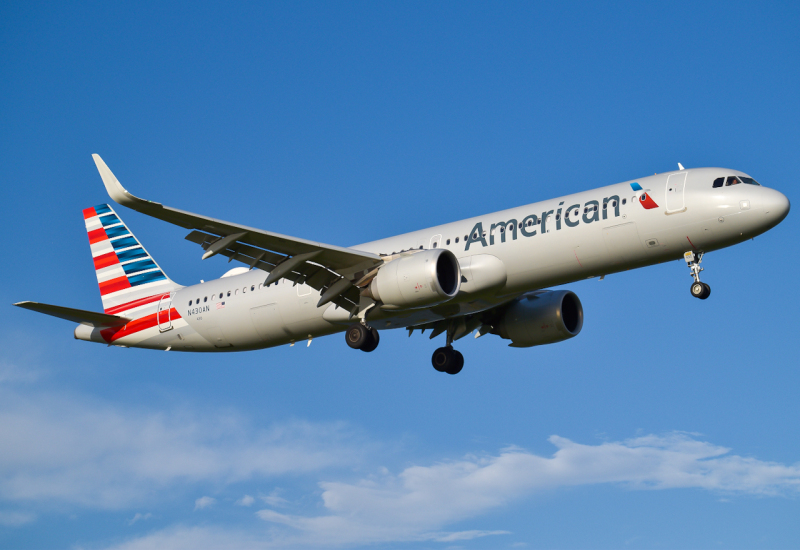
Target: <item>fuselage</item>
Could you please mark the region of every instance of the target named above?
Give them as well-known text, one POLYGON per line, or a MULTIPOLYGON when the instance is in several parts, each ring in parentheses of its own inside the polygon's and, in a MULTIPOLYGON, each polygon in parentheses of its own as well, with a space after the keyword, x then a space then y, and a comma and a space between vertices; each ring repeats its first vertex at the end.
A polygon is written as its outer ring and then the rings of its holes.
MULTIPOLYGON (((352 248, 390 257, 433 248, 447 248, 458 258, 462 273, 459 295, 442 305, 416 310, 390 311, 374 308, 369 314, 369 324, 379 329, 403 328, 487 310, 515 299, 525 292, 682 258, 686 251, 709 252, 753 238, 778 224, 788 214, 789 202, 781 192, 753 183, 714 186, 722 178, 738 176, 741 183, 752 179, 740 171, 720 168, 701 168, 658 174, 358 245, 352 248)), ((264 288, 265 272, 239 268, 226 277, 178 289, 164 306, 155 328, 116 337, 112 344, 180 351, 242 351, 293 343, 343 331, 352 321, 349 312, 332 304, 317 308, 320 291, 283 279, 264 288)))

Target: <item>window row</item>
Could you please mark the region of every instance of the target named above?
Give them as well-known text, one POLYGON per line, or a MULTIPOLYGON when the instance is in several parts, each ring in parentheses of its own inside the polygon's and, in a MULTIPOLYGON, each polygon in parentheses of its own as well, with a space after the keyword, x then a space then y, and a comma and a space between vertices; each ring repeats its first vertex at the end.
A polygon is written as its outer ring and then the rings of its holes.
MULTIPOLYGON (((231 290, 220 292, 219 295, 213 293, 210 298, 212 302, 216 299, 223 299, 227 297, 238 295, 240 290, 235 288, 232 292, 231 290)), ((190 306, 208 302, 209 298, 208 296, 202 298, 198 298, 194 300, 189 300, 188 305, 190 306)), ((277 286, 279 282, 278 281, 264 287, 263 283, 259 283, 258 289, 266 288, 270 286, 277 286)), ((249 285, 249 292, 254 292, 256 289, 256 285, 249 285)), ((241 289, 242 294, 248 292, 248 287, 246 286, 241 289)))

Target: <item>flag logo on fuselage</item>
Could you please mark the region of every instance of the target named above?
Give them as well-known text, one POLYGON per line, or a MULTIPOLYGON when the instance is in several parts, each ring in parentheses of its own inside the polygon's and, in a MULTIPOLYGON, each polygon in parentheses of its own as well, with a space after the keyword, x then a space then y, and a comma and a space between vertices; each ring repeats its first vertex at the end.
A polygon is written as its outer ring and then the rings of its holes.
POLYGON ((640 185, 636 182, 629 184, 635 192, 643 191, 639 198, 639 202, 645 209, 649 209, 658 208, 658 205, 640 185))

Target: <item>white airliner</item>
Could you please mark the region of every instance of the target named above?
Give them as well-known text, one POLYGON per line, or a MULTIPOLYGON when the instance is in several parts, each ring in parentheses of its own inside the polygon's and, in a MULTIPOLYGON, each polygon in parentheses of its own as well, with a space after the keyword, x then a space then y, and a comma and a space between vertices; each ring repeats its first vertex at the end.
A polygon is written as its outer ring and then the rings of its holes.
POLYGON ((74 338, 117 346, 196 352, 242 351, 291 344, 342 331, 349 347, 367 352, 377 349, 380 329, 431 330, 430 338, 445 333, 446 343, 432 354, 435 370, 455 375, 463 368, 464 358, 451 344, 469 333, 498 335, 518 348, 559 342, 577 336, 583 325, 583 308, 577 296, 570 291, 548 291, 544 288, 682 258, 686 261, 692 277, 691 296, 707 299, 711 289, 699 278, 704 253, 743 242, 772 228, 786 218, 791 204, 782 193, 762 186, 744 172, 719 168, 680 169, 346 248, 295 238, 186 212, 136 197, 125 190, 101 158, 93 156, 108 194, 119 204, 191 231, 185 238, 203 247, 202 260, 220 254, 243 264, 215 280, 183 287, 169 278, 106 203, 83 211, 105 314, 32 302, 20 302, 17 306, 77 322, 74 338))

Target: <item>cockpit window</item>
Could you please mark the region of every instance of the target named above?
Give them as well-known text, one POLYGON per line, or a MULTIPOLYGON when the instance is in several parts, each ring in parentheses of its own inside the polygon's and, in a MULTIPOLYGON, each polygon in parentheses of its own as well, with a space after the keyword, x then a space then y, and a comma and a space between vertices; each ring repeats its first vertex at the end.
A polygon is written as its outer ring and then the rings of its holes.
POLYGON ((752 178, 748 177, 739 177, 739 178, 743 183, 753 185, 760 186, 760 185, 757 181, 752 178))
POLYGON ((727 179, 726 186, 729 186, 734 185, 740 183, 736 176, 729 176, 727 179))
POLYGON ((720 177, 720 178, 715 179, 713 183, 713 188, 718 188, 723 186, 725 178, 724 177, 720 177))

